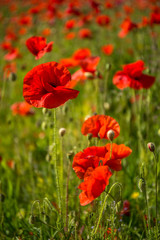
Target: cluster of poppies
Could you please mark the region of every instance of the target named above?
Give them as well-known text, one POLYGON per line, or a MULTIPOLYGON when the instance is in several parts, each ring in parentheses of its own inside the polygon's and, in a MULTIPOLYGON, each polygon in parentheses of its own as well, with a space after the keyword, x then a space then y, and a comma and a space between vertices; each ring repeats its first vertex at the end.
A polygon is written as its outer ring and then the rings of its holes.
MULTIPOLYGON (((83 191, 81 193, 79 196, 81 205, 84 206, 90 203, 101 194, 109 183, 109 180, 113 173, 113 171, 119 171, 122 169, 121 162, 122 159, 130 155, 132 151, 131 149, 123 144, 118 145, 112 142, 107 144, 104 146, 92 146, 85 149, 79 152, 74 156, 73 163, 72 167, 78 177, 79 178, 85 180, 79 185, 79 189, 83 191)), ((108 133, 112 130, 113 138, 118 137, 120 132, 120 127, 117 121, 113 118, 109 116, 101 115, 96 115, 91 117, 84 121, 81 131, 83 135, 91 134, 92 136, 97 138, 109 140, 110 137, 108 133)))

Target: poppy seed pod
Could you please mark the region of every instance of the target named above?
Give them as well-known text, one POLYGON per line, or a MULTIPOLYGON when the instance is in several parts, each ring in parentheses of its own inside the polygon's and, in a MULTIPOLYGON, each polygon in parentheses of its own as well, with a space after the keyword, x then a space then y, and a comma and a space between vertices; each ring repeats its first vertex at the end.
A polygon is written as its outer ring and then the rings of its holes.
POLYGON ((107 133, 107 136, 110 141, 113 141, 115 134, 113 130, 109 130, 107 133))
POLYGON ((60 128, 59 130, 59 134, 62 138, 65 134, 66 132, 66 129, 64 128, 60 128))
POLYGON ((154 143, 150 142, 147 144, 148 149, 152 152, 154 152, 155 151, 155 147, 154 143))

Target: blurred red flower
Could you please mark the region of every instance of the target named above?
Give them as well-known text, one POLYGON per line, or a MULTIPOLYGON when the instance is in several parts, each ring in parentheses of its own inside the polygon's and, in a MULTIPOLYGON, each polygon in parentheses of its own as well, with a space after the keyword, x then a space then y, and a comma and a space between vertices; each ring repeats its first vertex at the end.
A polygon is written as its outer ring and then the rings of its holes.
POLYGON ((106 15, 101 15, 97 16, 96 20, 97 24, 99 24, 101 26, 107 26, 110 22, 110 18, 106 15))
POLYGON ((113 78, 113 84, 117 86, 117 88, 122 89, 128 87, 136 89, 140 89, 143 88, 147 89, 151 87, 155 81, 155 77, 147 75, 142 73, 145 68, 144 66, 144 62, 141 60, 139 60, 139 61, 125 65, 123 66, 123 70, 121 71, 116 72, 116 73, 113 78))
POLYGON ((49 108, 55 108, 63 104, 70 99, 76 98, 79 92, 79 91, 67 88, 66 85, 71 79, 71 75, 67 68, 60 64, 55 62, 49 62, 47 63, 41 64, 35 67, 30 71, 27 74, 24 79, 23 90, 23 95, 26 101, 33 106, 38 108, 42 107, 49 108))
POLYGON ((76 21, 73 19, 69 20, 65 23, 65 28, 67 29, 71 29, 75 27, 76 21))
POLYGON ((113 51, 114 47, 112 44, 108 44, 108 45, 101 46, 103 47, 101 49, 103 53, 107 55, 111 55, 113 51))
POLYGON ((5 41, 0 44, 1 48, 2 49, 6 51, 7 50, 13 49, 12 48, 12 47, 11 43, 6 41, 5 43, 5 41))
POLYGON ((113 118, 109 116, 101 115, 96 115, 91 117, 90 117, 86 120, 84 122, 82 126, 82 127, 81 131, 83 135, 86 135, 90 133, 92 134, 92 137, 98 137, 108 139, 107 134, 107 133, 109 130, 113 130, 115 134, 114 138, 118 137, 120 132, 120 127, 117 121, 113 118))
POLYGON ((72 57, 76 60, 84 60, 86 58, 91 56, 91 52, 90 49, 86 48, 81 48, 77 50, 73 53, 72 57))
POLYGON ((47 40, 43 37, 40 37, 34 36, 30 38, 26 41, 26 45, 29 50, 32 54, 36 56, 35 59, 37 60, 41 58, 46 52, 51 52, 53 43, 53 41, 47 44, 46 41, 47 40))
POLYGON ((80 38, 91 38, 92 37, 92 33, 90 29, 86 28, 84 28, 78 31, 80 32, 78 34, 80 38))
POLYGON ((24 116, 33 115, 34 113, 32 109, 31 111, 32 106, 26 102, 16 102, 18 103, 14 103, 11 107, 11 108, 13 115, 19 115, 24 116))
POLYGON ((132 22, 131 21, 129 17, 127 18, 123 21, 123 22, 120 27, 121 27, 122 30, 120 31, 118 35, 120 38, 124 38, 128 33, 129 32, 133 29, 138 27, 138 25, 132 22))
POLYGON ((17 58, 20 58, 21 56, 19 52, 19 49, 17 48, 11 48, 8 53, 4 56, 4 59, 8 61, 11 61, 17 58))

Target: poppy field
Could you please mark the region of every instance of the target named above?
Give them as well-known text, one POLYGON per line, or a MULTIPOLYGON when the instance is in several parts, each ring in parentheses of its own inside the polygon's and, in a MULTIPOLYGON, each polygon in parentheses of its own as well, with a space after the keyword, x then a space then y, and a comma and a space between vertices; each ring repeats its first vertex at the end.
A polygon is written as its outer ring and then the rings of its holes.
POLYGON ((0 240, 88 240, 160 240, 160 197, 159 193, 160 179, 160 165, 159 161, 160 143, 160 100, 159 96, 160 78, 160 0, 29 0, 25 1, 17 0, 0 0, 0 133, 0 240))

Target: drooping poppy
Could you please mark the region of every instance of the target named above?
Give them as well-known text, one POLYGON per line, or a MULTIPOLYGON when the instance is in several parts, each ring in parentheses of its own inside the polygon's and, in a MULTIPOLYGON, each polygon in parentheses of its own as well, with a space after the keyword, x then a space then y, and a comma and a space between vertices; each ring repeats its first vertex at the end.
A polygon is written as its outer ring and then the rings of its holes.
POLYGON ((47 108, 55 108, 63 104, 70 99, 76 98, 79 92, 79 91, 67 88, 66 85, 71 79, 71 75, 67 68, 60 64, 55 62, 50 62, 42 64, 41 64, 35 67, 30 71, 27 73, 24 79, 23 88, 23 95, 26 101, 30 104, 38 108, 44 107, 47 108))
POLYGON ((118 137, 120 132, 120 127, 117 121, 113 118, 109 116, 101 115, 97 115, 90 117, 83 123, 81 131, 83 135, 86 135, 90 133, 92 134, 92 137, 98 137, 108 139, 107 134, 107 133, 109 130, 113 130, 115 134, 114 138, 118 137))
POLYGON ((139 60, 139 61, 125 65, 123 66, 123 70, 121 71, 116 72, 116 73, 113 78, 113 84, 117 86, 117 88, 122 89, 128 87, 136 89, 140 89, 144 88, 147 89, 151 87, 155 81, 155 77, 147 75, 142 73, 145 68, 144 66, 144 62, 141 60, 139 60))
POLYGON ((104 191, 106 187, 109 183, 109 178, 113 175, 107 166, 103 166, 103 167, 100 166, 95 169, 89 168, 85 174, 84 178, 84 182, 83 182, 79 185, 79 189, 83 190, 79 196, 81 205, 84 206, 90 203, 96 198, 104 191))
POLYGON ((47 44, 46 41, 47 40, 43 37, 40 37, 34 36, 32 37, 28 39, 27 38, 26 45, 27 47, 32 54, 36 56, 35 59, 37 60, 41 58, 46 52, 51 52, 53 43, 53 41, 47 44))

